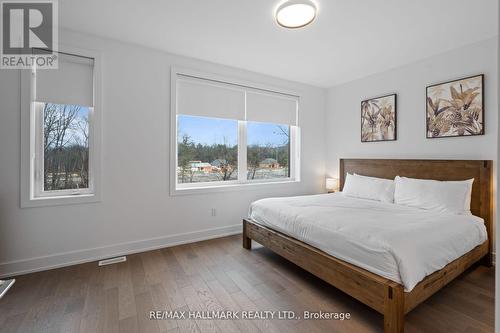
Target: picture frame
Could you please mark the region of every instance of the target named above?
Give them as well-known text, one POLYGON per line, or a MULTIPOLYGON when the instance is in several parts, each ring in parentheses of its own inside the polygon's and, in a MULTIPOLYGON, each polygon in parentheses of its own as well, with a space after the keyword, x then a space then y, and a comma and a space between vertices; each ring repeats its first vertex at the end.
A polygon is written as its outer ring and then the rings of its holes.
POLYGON ((368 99, 361 101, 361 142, 372 142, 393 141, 397 140, 397 94, 394 93, 368 99))
POLYGON ((431 139, 437 138, 462 137, 484 135, 485 131, 484 98, 484 73, 453 80, 430 85, 426 87, 426 106, 425 110, 426 124, 426 138, 431 139))

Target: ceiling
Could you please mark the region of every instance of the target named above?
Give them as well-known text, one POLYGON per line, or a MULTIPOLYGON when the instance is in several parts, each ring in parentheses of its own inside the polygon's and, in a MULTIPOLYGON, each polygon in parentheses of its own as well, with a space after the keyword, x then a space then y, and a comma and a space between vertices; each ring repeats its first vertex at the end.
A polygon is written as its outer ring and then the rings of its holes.
POLYGON ((65 28, 134 43, 178 54, 254 71, 322 87, 329 87, 406 64, 498 35, 498 0, 314 0, 318 5, 318 15, 312 25, 296 30, 288 30, 280 27, 275 23, 273 13, 280 0, 63 0, 59 2, 60 24, 65 28))

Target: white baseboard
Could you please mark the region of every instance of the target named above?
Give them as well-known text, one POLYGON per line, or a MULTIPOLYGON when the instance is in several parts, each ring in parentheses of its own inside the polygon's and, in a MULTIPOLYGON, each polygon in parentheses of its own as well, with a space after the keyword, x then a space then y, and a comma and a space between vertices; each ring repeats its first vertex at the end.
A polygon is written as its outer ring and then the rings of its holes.
POLYGON ((168 247, 237 234, 242 232, 242 228, 241 224, 207 229, 199 231, 178 234, 141 240, 88 249, 79 250, 15 261, 0 263, 0 278, 9 277, 40 271, 100 260, 108 258, 153 250, 168 247))

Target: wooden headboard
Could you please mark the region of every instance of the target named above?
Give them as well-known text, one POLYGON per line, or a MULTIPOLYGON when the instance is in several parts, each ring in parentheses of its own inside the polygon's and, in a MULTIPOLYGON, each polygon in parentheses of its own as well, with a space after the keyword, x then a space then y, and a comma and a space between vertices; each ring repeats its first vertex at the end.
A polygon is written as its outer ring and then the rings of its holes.
POLYGON ((471 213, 484 219, 490 242, 490 253, 492 248, 493 229, 492 228, 492 202, 491 198, 492 188, 492 161, 488 160, 429 160, 407 159, 340 159, 340 189, 342 189, 344 184, 345 178, 347 173, 356 173, 362 175, 389 179, 393 179, 397 176, 425 179, 444 180, 465 180, 474 178, 471 200, 471 213))

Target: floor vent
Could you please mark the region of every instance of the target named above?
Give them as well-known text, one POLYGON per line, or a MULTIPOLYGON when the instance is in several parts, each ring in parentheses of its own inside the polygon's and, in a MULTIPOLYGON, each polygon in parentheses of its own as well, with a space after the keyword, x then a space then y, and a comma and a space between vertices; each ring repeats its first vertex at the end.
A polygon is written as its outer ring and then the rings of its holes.
POLYGON ((99 264, 97 265, 102 266, 114 264, 124 262, 126 261, 126 256, 120 256, 122 257, 118 257, 102 260, 97 263, 99 264))

